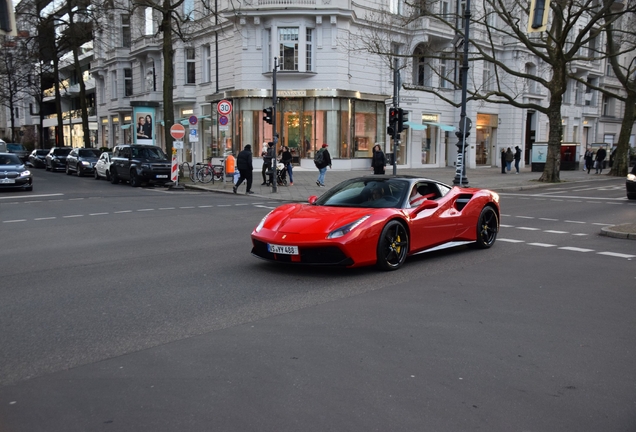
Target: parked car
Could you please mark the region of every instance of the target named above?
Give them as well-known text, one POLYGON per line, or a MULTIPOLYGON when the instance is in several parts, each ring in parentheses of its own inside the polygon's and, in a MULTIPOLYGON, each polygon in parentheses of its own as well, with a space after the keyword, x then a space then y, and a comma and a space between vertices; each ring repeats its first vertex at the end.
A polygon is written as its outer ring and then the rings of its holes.
POLYGON ((97 180, 103 177, 108 181, 110 181, 110 169, 112 153, 110 152, 103 152, 100 156, 95 165, 94 174, 94 178, 97 180))
POLYGON ((375 265, 384 270, 394 270, 400 268, 408 256, 439 249, 473 243, 477 248, 486 249, 494 245, 499 229, 499 195, 487 189, 453 187, 431 179, 406 176, 374 176, 350 179, 336 186, 319 197, 311 196, 308 203, 295 203, 285 204, 269 212, 252 232, 252 255, 285 265, 302 264, 308 265, 353 267, 375 265))
POLYGON ((636 166, 635 164, 631 171, 627 176, 626 183, 626 188, 627 198, 631 200, 636 200, 636 166))
POLYGON ((171 182, 170 178, 171 170, 171 161, 160 147, 149 145, 117 145, 113 150, 113 155, 111 159, 110 172, 111 183, 116 184, 122 181, 128 181, 132 187, 138 187, 145 183, 152 184, 164 185, 171 182))
POLYGON ((52 147, 46 157, 46 162, 45 169, 48 171, 55 171, 60 169, 64 170, 66 167, 66 159, 68 155, 71 151, 73 147, 52 147))
POLYGON ((95 165, 101 153, 98 149, 88 148, 74 148, 68 155, 66 161, 66 174, 71 175, 74 171, 79 178, 87 174, 93 174, 95 165))
POLYGON ((32 191, 33 187, 33 179, 32 174, 28 168, 31 164, 28 162, 23 162, 16 154, 8 153, 0 153, 0 189, 11 188, 18 188, 29 191, 32 191))
POLYGON ((28 158, 29 162, 36 168, 44 168, 46 165, 46 156, 49 152, 49 149, 36 149, 31 152, 28 158))
POLYGON ((28 159, 29 154, 28 150, 24 147, 24 145, 16 143, 6 143, 7 151, 7 152, 15 154, 23 161, 21 162, 26 162, 28 159))

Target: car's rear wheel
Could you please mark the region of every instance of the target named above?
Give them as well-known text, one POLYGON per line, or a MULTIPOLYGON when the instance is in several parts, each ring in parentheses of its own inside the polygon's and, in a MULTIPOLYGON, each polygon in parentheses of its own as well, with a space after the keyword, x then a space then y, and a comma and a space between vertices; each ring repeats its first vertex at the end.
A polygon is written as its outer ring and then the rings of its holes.
POLYGON ((141 181, 138 175, 137 174, 136 170, 132 169, 130 172, 130 180, 129 182, 132 187, 137 187, 141 186, 141 181))
POLYGON ((377 266, 382 270, 396 270, 402 266, 408 254, 409 248, 409 240, 407 231, 404 225, 397 221, 390 221, 383 229, 377 247, 377 266))
POLYGON ((106 180, 109 181, 110 181, 111 178, 109 170, 106 170, 105 175, 106 180))
POLYGON ((111 174, 110 180, 112 184, 118 184, 120 180, 119 179, 117 175, 116 171, 112 171, 111 174))
POLYGON ((50 171, 49 165, 45 162, 45 171, 50 171))
POLYGON ((498 217, 496 211, 490 206, 485 206, 482 210, 478 220, 477 228, 477 237, 476 246, 481 249, 490 248, 495 242, 497 236, 499 225, 498 217))
POLYGON ((95 180, 99 180, 99 175, 97 169, 95 169, 94 172, 94 178, 95 180))

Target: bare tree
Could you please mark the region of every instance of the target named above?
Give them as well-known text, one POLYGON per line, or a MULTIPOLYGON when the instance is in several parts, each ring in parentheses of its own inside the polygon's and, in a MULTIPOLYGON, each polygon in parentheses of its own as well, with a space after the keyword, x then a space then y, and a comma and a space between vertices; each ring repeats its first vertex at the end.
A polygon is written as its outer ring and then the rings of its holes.
POLYGON ((4 36, 5 40, 0 49, 0 105, 6 107, 10 112, 10 119, 11 141, 15 142, 19 141, 16 135, 16 112, 23 100, 25 92, 29 85, 29 75, 31 72, 30 65, 26 62, 28 50, 27 41, 22 36, 4 36))

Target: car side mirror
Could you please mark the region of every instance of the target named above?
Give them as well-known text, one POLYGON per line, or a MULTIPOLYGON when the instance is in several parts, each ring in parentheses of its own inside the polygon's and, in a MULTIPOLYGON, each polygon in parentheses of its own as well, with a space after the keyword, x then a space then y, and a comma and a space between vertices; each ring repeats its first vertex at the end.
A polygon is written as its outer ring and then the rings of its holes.
POLYGON ((438 207, 439 203, 435 201, 431 200, 426 200, 423 202, 417 207, 416 208, 412 215, 414 216, 418 214, 422 211, 425 210, 434 209, 438 207))
POLYGON ((317 200, 318 199, 317 196, 313 195, 309 197, 308 202, 313 205, 317 200))

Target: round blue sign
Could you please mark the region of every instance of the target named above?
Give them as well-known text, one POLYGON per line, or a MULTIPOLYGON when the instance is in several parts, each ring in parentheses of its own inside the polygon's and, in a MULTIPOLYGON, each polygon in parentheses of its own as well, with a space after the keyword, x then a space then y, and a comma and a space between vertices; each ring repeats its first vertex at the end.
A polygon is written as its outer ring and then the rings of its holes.
POLYGON ((197 117, 194 115, 193 115, 189 117, 189 123, 192 125, 196 125, 198 121, 197 117))
POLYGON ((219 124, 223 126, 227 125, 229 120, 228 121, 228 117, 224 116, 220 116, 219 119, 219 124))

